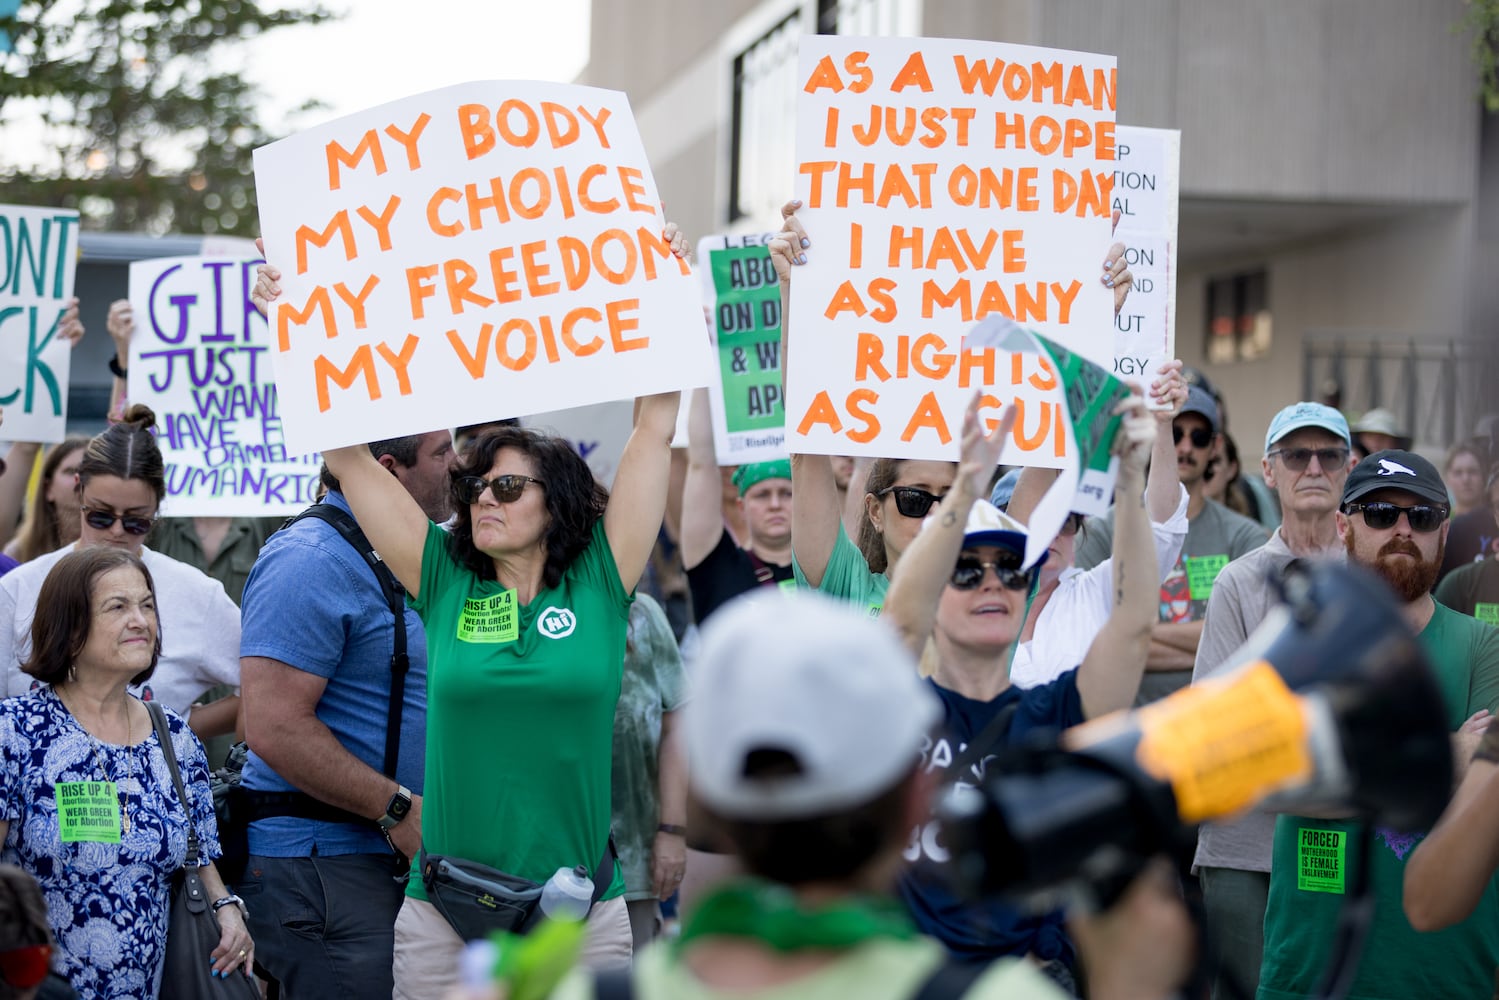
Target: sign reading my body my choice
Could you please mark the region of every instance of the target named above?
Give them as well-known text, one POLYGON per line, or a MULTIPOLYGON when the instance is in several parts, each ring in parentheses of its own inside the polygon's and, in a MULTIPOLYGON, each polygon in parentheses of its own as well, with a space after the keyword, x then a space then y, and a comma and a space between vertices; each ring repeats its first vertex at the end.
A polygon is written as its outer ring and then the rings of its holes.
POLYGON ((1100 281, 1100 266, 1110 244, 1110 201, 1114 179, 1115 62, 1112 57, 979 41, 813 36, 802 38, 798 66, 796 195, 812 246, 793 280, 786 411, 791 452, 957 459, 962 415, 974 392, 981 389, 990 426, 1000 405, 1014 403, 1021 411, 1004 463, 1062 467, 1066 457, 1066 417, 1058 375, 1044 357, 962 345, 969 328, 989 316, 1005 317, 1102 366, 1113 365, 1112 294, 1100 281))
POLYGON ((60 321, 72 297, 78 251, 79 213, 60 209, 0 205, 0 407, 4 407, 4 437, 16 441, 57 442, 65 437, 71 346, 57 336, 60 321))
POLYGON ((270 317, 272 353, 289 449, 312 450, 706 384, 711 369, 696 281, 661 236, 665 220, 627 99, 617 91, 535 82, 486 82, 445 88, 365 111, 255 150, 257 194, 267 257, 282 271, 282 294, 270 317))
POLYGON ((130 299, 137 329, 131 345, 128 388, 130 401, 148 404, 157 414, 157 441, 164 458, 168 496, 163 511, 174 516, 268 516, 296 513, 313 500, 318 481, 319 456, 290 454, 285 444, 270 361, 267 325, 249 299, 259 259, 192 257, 137 261, 130 265, 130 299))

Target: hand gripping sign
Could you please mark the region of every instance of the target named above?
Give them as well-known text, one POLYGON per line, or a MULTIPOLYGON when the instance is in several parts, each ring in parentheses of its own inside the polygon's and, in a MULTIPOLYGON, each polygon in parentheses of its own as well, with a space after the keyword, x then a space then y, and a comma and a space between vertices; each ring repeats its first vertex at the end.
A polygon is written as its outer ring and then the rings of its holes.
POLYGON ((289 450, 298 452, 701 385, 710 371, 697 283, 663 238, 660 203, 626 97, 617 91, 535 82, 482 82, 444 88, 362 112, 255 150, 256 183, 267 258, 282 271, 282 293, 270 315, 271 350, 289 450))

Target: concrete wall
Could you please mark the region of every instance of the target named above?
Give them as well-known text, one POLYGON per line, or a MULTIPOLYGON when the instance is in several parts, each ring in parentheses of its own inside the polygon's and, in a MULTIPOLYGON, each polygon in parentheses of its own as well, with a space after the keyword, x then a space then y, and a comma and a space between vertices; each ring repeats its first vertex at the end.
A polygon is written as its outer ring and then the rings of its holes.
MULTIPOLYGON (((1177 298, 1177 348, 1185 363, 1202 368, 1229 399, 1231 429, 1245 461, 1256 462, 1262 451, 1264 430, 1276 410, 1302 397, 1302 336, 1311 331, 1345 334, 1350 344, 1372 336, 1446 339, 1464 328, 1466 273, 1461 264, 1471 239, 1468 211, 1454 209, 1418 209, 1395 221, 1235 260, 1220 260, 1207 270, 1185 261, 1177 298), (1264 359, 1215 365, 1205 364, 1207 278, 1265 266, 1274 326, 1272 349, 1264 359)), ((1432 441, 1435 427, 1418 428, 1424 441, 1432 441)))

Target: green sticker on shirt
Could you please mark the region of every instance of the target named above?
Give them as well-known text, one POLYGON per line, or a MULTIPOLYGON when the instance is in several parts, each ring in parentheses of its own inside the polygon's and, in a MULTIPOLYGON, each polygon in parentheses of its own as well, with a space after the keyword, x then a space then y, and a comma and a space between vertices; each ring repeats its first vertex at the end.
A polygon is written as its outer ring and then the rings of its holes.
POLYGON ((798 584, 794 578, 788 578, 777 583, 778 588, 784 592, 793 592, 798 589, 798 584))
POLYGON ((121 843, 121 816, 116 784, 112 782, 59 782, 54 787, 60 830, 60 841, 65 842, 121 843))
POLYGON ((456 637, 459 641, 471 643, 504 643, 516 641, 519 634, 519 625, 516 592, 512 589, 484 598, 466 598, 457 624, 456 637))
POLYGON ((1298 832, 1297 853, 1297 888, 1303 891, 1343 894, 1344 890, 1346 835, 1343 831, 1300 828, 1298 832))
POLYGON ((1189 593, 1192 600, 1205 600, 1209 598, 1217 577, 1229 561, 1227 554, 1217 554, 1205 556, 1188 556, 1183 558, 1189 585, 1189 593))
POLYGON ((1489 603, 1476 603, 1474 607, 1474 617, 1479 621, 1499 626, 1499 604, 1489 603))

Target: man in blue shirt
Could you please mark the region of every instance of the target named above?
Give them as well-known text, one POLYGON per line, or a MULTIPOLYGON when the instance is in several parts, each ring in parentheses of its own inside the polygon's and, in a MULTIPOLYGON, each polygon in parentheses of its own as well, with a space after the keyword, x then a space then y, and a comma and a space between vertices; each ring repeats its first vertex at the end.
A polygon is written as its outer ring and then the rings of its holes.
MULTIPOLYGON (((395 778, 384 773, 396 622, 373 569, 331 523, 308 516, 271 536, 244 588, 241 673, 246 735, 250 748, 242 783, 261 804, 274 800, 263 793, 306 793, 278 797, 293 804, 290 813, 254 820, 249 827, 249 865, 240 886, 261 964, 295 997, 391 995, 393 927, 405 890, 396 880, 421 845, 421 794, 425 749, 426 645, 421 619, 409 608, 404 614, 409 669, 406 673, 395 778)), ((441 431, 373 443, 369 447, 435 522, 449 517, 451 434, 441 431)), ((338 483, 324 466, 325 503, 351 514, 338 483)))

